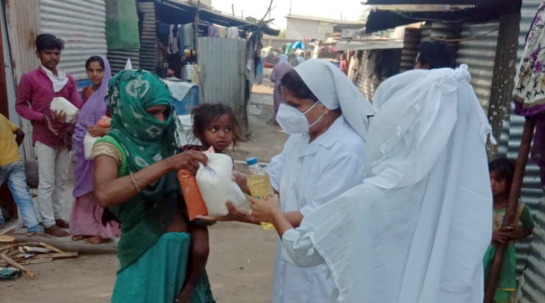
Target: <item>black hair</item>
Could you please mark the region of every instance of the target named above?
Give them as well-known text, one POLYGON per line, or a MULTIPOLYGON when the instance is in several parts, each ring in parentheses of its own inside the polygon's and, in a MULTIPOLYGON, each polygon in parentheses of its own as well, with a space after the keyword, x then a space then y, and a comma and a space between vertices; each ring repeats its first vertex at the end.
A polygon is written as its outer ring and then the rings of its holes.
POLYGON ((295 70, 291 70, 284 75, 281 80, 281 86, 288 90, 295 95, 296 98, 303 99, 311 99, 314 103, 318 101, 318 99, 305 83, 300 76, 295 70))
POLYGON ((454 68, 454 52, 450 46, 444 42, 438 41, 434 41, 432 42, 424 42, 419 45, 418 50, 418 55, 417 60, 422 64, 428 64, 430 69, 443 68, 454 68))
POLYGON ((213 121, 223 115, 228 114, 231 121, 233 134, 233 147, 243 138, 243 131, 241 126, 231 107, 223 103, 205 103, 192 108, 192 114, 193 120, 192 131, 193 137, 199 140, 204 144, 204 131, 213 121))
POLYGON ((41 52, 45 50, 57 50, 62 51, 64 48, 64 41, 61 39, 56 37, 56 36, 49 34, 41 34, 36 37, 35 44, 38 52, 41 52))
POLYGON ((509 188, 512 182, 514 173, 515 167, 514 161, 508 159, 504 157, 501 157, 496 159, 489 163, 489 172, 495 172, 500 180, 506 182, 509 188))
POLYGON ((105 66, 104 64, 104 60, 99 56, 93 56, 88 59, 87 60, 85 64, 86 69, 88 69, 90 64, 93 62, 99 62, 100 65, 103 70, 104 70, 105 66))

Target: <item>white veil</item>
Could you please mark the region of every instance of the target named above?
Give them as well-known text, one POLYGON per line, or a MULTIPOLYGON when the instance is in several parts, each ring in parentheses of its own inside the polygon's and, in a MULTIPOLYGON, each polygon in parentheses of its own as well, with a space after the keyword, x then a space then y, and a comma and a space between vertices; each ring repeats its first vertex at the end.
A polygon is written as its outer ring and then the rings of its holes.
POLYGON ((407 72, 390 78, 381 85, 374 98, 378 111, 371 125, 367 140, 366 161, 367 177, 363 184, 354 188, 305 217, 299 230, 308 235, 331 271, 336 288, 338 302, 356 303, 459 303, 482 303, 484 284, 482 258, 491 240, 492 201, 485 144, 490 127, 469 82, 470 76, 466 65, 456 69, 443 69, 407 72))
POLYGON ((327 60, 319 59, 311 59, 297 65, 294 69, 313 93, 325 107, 331 110, 341 108, 343 115, 353 129, 366 141, 370 118, 374 116, 374 109, 371 104, 348 78, 343 72, 327 60))

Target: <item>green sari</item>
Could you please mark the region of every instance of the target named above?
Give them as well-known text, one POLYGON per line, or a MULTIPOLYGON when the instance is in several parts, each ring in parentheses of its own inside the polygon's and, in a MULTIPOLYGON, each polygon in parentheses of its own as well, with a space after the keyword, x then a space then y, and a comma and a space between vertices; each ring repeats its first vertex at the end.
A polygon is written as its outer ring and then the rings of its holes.
MULTIPOLYGON (((170 173, 145 188, 138 194, 124 203, 107 209, 120 221, 121 235, 118 246, 118 256, 120 265, 111 303, 127 302, 136 303, 173 303, 185 283, 192 239, 188 233, 171 233, 167 231, 175 216, 183 208, 183 199, 175 173, 170 173)), ((128 70, 121 72, 110 80, 109 107, 112 118, 110 133, 95 143, 106 142, 114 146, 122 156, 118 171, 118 177, 126 176, 174 154, 176 146, 174 137, 176 126, 170 93, 166 85, 156 76, 148 72, 137 70, 128 70), (168 105, 172 112, 164 122, 159 121, 145 111, 155 105, 168 105)), ((214 303, 206 273, 204 272, 195 288, 191 303, 214 303)))

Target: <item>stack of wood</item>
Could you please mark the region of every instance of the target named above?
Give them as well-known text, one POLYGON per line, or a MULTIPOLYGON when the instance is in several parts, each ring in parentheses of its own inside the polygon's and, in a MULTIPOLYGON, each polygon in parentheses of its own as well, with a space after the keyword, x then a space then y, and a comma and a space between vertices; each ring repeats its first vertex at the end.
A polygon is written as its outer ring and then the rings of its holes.
POLYGON ((41 242, 36 242, 16 243, 16 239, 14 237, 7 235, 0 235, 0 268, 5 267, 13 267, 17 269, 33 278, 36 274, 22 265, 34 264, 38 264, 50 262, 56 259, 69 258, 73 258, 78 256, 78 252, 67 252, 48 244, 41 242))

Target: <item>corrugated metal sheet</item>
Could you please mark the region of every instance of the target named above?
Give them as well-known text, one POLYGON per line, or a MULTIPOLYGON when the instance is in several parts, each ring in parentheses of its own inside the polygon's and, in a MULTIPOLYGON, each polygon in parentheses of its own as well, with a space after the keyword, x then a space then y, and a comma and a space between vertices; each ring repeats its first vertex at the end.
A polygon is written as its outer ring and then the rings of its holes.
POLYGON ((401 61, 400 72, 402 72, 413 69, 415 65, 415 61, 417 56, 418 46, 420 43, 421 37, 421 33, 420 29, 406 28, 404 36, 404 45, 402 50, 401 61))
POLYGON ((155 2, 139 2, 139 9, 143 14, 142 27, 141 38, 140 61, 140 68, 155 72, 155 68, 157 64, 156 59, 157 55, 156 48, 157 37, 156 30, 155 2))
POLYGON ((229 39, 200 37, 198 40, 197 52, 200 72, 199 95, 199 103, 207 103, 222 102, 231 106, 235 112, 240 121, 244 121, 247 113, 245 102, 246 60, 246 39, 229 39))
MULTIPOLYGON (((18 84, 22 75, 27 72, 38 67, 40 63, 35 54, 35 47, 34 42, 35 38, 40 31, 40 8, 38 0, 32 1, 6 1, 6 14, 12 59, 12 63, 15 81, 18 84)), ((36 158, 34 151, 32 140, 32 126, 29 120, 21 118, 20 121, 22 130, 27 134, 23 143, 25 154, 25 158, 28 160, 36 158)))
POLYGON ((480 102, 485 110, 488 108, 492 82, 498 34, 497 30, 499 27, 499 22, 487 23, 481 24, 464 23, 461 29, 460 38, 463 40, 458 43, 457 59, 456 62, 459 65, 464 63, 468 65, 472 76, 471 83, 480 102))
POLYGON ((133 49, 131 50, 108 50, 107 58, 111 66, 112 74, 116 74, 125 67, 127 59, 131 59, 132 66, 135 70, 140 68, 140 49, 133 49))
POLYGON ((62 57, 59 67, 69 73, 77 80, 88 78, 85 71, 85 61, 90 57, 94 55, 106 55, 107 51, 105 32, 105 21, 106 16, 104 0, 88 0, 84 1, 76 0, 40 0, 41 22, 41 33, 49 33, 57 36, 65 41, 65 49, 62 53, 62 57))
MULTIPOLYGON (((526 266, 521 279, 519 292, 517 295, 519 303, 537 303, 545 302, 545 201, 541 199, 543 195, 540 183, 538 167, 532 163, 529 163, 526 168, 526 172, 523 185, 521 200, 530 206, 536 223, 536 227, 533 233, 533 240, 527 239, 517 244, 518 270, 522 270, 526 266)), ((520 62, 520 58, 525 45, 525 38, 528 31, 539 6, 543 1, 539 0, 523 0, 521 14, 518 55, 518 62, 520 62)), ((524 118, 513 114, 510 117, 508 148, 508 156, 513 158, 517 156, 524 122, 524 118)))

